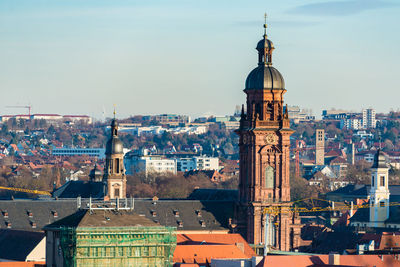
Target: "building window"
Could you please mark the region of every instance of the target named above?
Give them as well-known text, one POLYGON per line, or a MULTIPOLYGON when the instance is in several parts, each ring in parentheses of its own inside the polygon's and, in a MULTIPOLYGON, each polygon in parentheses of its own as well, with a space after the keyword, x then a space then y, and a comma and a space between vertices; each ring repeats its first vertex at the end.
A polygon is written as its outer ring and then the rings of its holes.
POLYGON ((380 203, 380 207, 385 207, 385 205, 384 201, 381 201, 380 203))
POLYGON ((115 188, 114 193, 114 198, 119 198, 120 196, 120 189, 119 188, 115 188))
POLYGON ((116 168, 116 173, 120 173, 120 159, 118 158, 116 158, 116 164, 115 162, 116 168))
POLYGON ((274 186, 274 170, 271 166, 267 166, 265 169, 265 188, 273 188, 274 186))
POLYGON ((385 185, 385 176, 380 176, 380 186, 384 187, 385 185))
POLYGON ((374 184, 374 176, 372 176, 371 185, 373 188, 374 184))

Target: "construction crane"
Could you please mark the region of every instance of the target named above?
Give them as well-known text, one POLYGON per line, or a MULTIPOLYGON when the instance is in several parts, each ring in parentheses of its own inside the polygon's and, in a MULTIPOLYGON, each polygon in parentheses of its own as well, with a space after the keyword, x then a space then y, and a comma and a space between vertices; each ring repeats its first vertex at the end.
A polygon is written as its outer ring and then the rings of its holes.
POLYGON ((45 195, 51 196, 51 193, 47 191, 34 190, 21 188, 10 187, 6 187, 0 186, 0 189, 14 191, 28 193, 34 194, 45 195))
POLYGON ((6 108, 24 108, 28 109, 28 114, 30 119, 31 113, 32 106, 30 105, 23 106, 21 105, 22 106, 16 105, 18 106, 6 106, 6 108))
MULTIPOLYGON (((376 205, 372 204, 366 203, 355 205, 351 201, 350 205, 346 204, 342 205, 335 205, 333 201, 330 201, 311 197, 311 198, 302 199, 297 201, 281 203, 285 206, 275 206, 267 207, 263 209, 263 215, 265 216, 264 233, 264 256, 268 254, 269 232, 271 223, 270 221, 272 216, 275 216, 281 214, 306 213, 323 212, 339 211, 341 212, 350 210, 351 212, 355 209, 358 209, 374 207, 376 205), (312 204, 310 208, 296 206, 297 203, 301 202, 305 202, 306 200, 310 200, 312 204), (319 201, 323 201, 328 202, 329 205, 325 207, 314 206, 314 200, 319 201)), ((400 202, 390 202, 389 204, 381 207, 392 206, 400 206, 400 202)))

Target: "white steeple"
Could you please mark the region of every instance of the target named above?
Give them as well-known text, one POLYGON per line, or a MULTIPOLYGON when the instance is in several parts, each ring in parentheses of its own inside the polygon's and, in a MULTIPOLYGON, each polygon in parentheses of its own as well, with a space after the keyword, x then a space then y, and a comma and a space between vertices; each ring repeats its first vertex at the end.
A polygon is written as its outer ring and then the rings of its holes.
POLYGON ((388 186, 388 167, 383 152, 379 149, 375 155, 373 164, 371 168, 371 179, 370 202, 370 225, 373 227, 385 227, 384 223, 389 217, 389 198, 390 194, 388 186))

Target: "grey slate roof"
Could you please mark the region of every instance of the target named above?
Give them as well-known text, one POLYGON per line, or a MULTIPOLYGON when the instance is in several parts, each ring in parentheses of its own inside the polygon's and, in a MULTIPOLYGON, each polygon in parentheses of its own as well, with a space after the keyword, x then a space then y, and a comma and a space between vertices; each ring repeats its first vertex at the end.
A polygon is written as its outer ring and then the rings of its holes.
POLYGON ((46 229, 52 229, 62 227, 64 226, 69 227, 74 227, 79 228, 83 227, 87 228, 104 227, 160 227, 160 225, 145 217, 146 216, 141 216, 132 211, 120 210, 121 211, 107 210, 78 210, 77 212, 53 223, 48 225, 43 228, 46 229))
MULTIPOLYGON (((333 191, 326 194, 329 199, 330 194, 331 195, 337 195, 345 197, 350 197, 367 198, 369 194, 371 187, 370 185, 359 184, 353 185, 355 184, 350 184, 346 186, 333 191)), ((393 202, 400 202, 400 185, 389 185, 390 195, 390 201, 393 202)))
POLYGON ((8 230, 0 229, 0 258, 5 259, 19 261, 25 261, 29 254, 45 236, 44 232, 38 232, 24 231, 12 230, 6 229, 8 230))
POLYGON ((238 190, 222 189, 196 189, 189 195, 188 199, 195 200, 221 200, 228 201, 226 200, 233 201, 237 201, 239 193, 238 190))
POLYGON ((57 189, 52 193, 53 197, 64 198, 75 198, 79 197, 86 198, 92 197, 93 198, 100 198, 104 197, 104 187, 102 182, 79 181, 69 181, 57 189))
POLYGON ((77 210, 77 205, 76 200, 70 200, 66 201, 60 200, 48 200, 44 201, 38 200, 2 200, 0 203, 0 229, 7 229, 7 222, 11 222, 11 229, 15 229, 33 231, 40 231, 43 226, 53 222, 71 214, 77 210), (32 213, 32 217, 29 217, 28 211, 32 213), (8 218, 5 217, 5 212, 8 212, 8 218), (32 223, 36 223, 36 228, 34 228, 32 223), (54 216, 54 212, 57 212, 57 217, 54 216))
MULTIPOLYGON (((369 222, 370 213, 370 209, 368 208, 361 208, 363 209, 358 209, 357 211, 350 219, 351 222, 369 222)), ((389 209, 389 218, 384 222, 387 223, 400 224, 400 207, 398 206, 390 206, 389 209)))
MULTIPOLYGON (((182 200, 159 200, 154 202, 150 199, 135 199, 134 212, 138 214, 142 214, 149 219, 164 226, 171 226, 176 227, 180 230, 228 230, 229 226, 229 218, 233 218, 234 214, 234 201, 182 200), (181 227, 178 226, 181 221, 181 227), (200 217, 198 214, 200 210, 200 217)), ((11 229, 16 229, 32 231, 39 231, 45 226, 74 213, 78 210, 76 199, 63 199, 53 200, 12 200, 0 201, 0 229, 7 229, 6 221, 11 223, 11 229), (8 211, 8 218, 4 218, 3 211, 8 211), (59 215, 56 219, 53 214, 54 210, 59 215), (32 222, 36 222, 36 228, 32 228, 32 222), (28 215, 28 211, 32 212, 32 219, 28 215)))

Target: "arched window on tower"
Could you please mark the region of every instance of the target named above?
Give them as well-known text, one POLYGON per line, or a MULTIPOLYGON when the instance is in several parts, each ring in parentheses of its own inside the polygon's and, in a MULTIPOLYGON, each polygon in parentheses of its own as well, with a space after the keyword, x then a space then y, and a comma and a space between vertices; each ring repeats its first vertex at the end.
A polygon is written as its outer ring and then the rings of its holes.
POLYGON ((371 185, 373 188, 374 186, 374 176, 372 176, 371 185))
POLYGON ((116 164, 115 162, 116 169, 116 173, 120 173, 120 159, 118 158, 116 158, 116 164))
POLYGON ((265 188, 273 188, 274 186, 274 179, 275 173, 273 167, 269 166, 268 165, 265 169, 265 188))
POLYGON ((380 176, 380 186, 383 187, 385 186, 385 176, 380 176))

